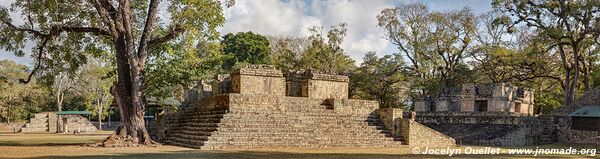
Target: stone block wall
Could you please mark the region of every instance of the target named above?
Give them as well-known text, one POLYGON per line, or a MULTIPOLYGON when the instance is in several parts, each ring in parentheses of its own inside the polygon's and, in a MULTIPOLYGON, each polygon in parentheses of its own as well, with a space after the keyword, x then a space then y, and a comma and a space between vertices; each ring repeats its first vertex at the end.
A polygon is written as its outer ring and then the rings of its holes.
POLYGON ((480 140, 478 144, 484 145, 505 146, 523 146, 539 144, 538 143, 540 135, 535 135, 541 133, 541 129, 538 126, 534 125, 529 125, 527 126, 522 126, 520 127, 516 130, 502 137, 490 140, 480 140))
POLYGON ((88 133, 97 131, 97 128, 86 118, 80 115, 61 115, 60 117, 62 120, 62 127, 59 132, 66 133, 88 133))
POLYGON ((417 114, 416 120, 422 123, 438 123, 461 124, 508 124, 517 125, 521 124, 528 123, 532 117, 522 114, 507 112, 422 112, 417 114))
POLYGON ((382 121, 386 128, 389 130, 393 137, 400 137, 402 136, 401 127, 403 116, 403 110, 398 108, 381 108, 377 110, 377 114, 382 121))
POLYGON ((451 147, 456 146, 456 141, 452 138, 442 133, 432 129, 413 120, 407 119, 402 119, 401 129, 401 133, 402 137, 407 144, 414 147, 451 147))
POLYGON ((501 146, 517 146, 532 145, 540 143, 542 136, 543 126, 537 118, 523 114, 508 112, 428 112, 428 113, 418 113, 416 120, 422 123, 426 124, 443 133, 453 137, 462 144, 486 145, 501 146))
MULTIPOLYGON (((227 100, 229 111, 245 110, 284 111, 299 111, 313 109, 315 105, 319 105, 323 110, 327 107, 325 99, 308 98, 300 97, 276 96, 267 96, 252 94, 237 94, 233 93, 221 98, 228 98, 223 100, 227 100)), ((378 102, 365 100, 345 99, 336 99, 333 103, 333 111, 340 114, 359 115, 367 116, 378 108, 378 102)))
POLYGON ((285 96, 285 90, 286 86, 285 81, 283 74, 280 70, 276 70, 274 66, 270 65, 252 65, 238 70, 232 74, 231 93, 250 94, 263 94, 270 95, 285 96))
POLYGON ((350 115, 357 114, 369 114, 379 108, 379 103, 376 101, 365 100, 349 99, 340 99, 334 98, 333 109, 337 112, 341 114, 346 114, 350 115))
POLYGON ((295 72, 290 72, 286 74, 286 96, 301 97, 302 95, 302 82, 307 80, 307 77, 304 76, 304 72, 302 71, 293 71, 295 72))
POLYGON ((230 93, 231 89, 231 78, 229 74, 219 74, 215 76, 215 80, 211 87, 212 91, 211 93, 214 95, 216 95, 230 93))
POLYGON ((303 96, 311 98, 326 98, 347 99, 348 97, 348 82, 346 81, 336 81, 316 80, 312 79, 304 82, 303 81, 302 92, 302 96, 303 96))
POLYGON ((571 117, 567 116, 559 116, 554 119, 556 124, 552 125, 546 125, 549 126, 554 127, 556 132, 555 132, 558 137, 558 141, 563 142, 571 143, 584 144, 599 144, 598 139, 595 138, 598 136, 598 131, 576 130, 572 129, 571 126, 572 124, 571 117))
POLYGON ((329 73, 320 72, 313 70, 307 70, 303 71, 294 71, 286 74, 286 95, 291 96, 303 97, 316 98, 325 98, 348 99, 348 86, 349 78, 346 76, 329 73))

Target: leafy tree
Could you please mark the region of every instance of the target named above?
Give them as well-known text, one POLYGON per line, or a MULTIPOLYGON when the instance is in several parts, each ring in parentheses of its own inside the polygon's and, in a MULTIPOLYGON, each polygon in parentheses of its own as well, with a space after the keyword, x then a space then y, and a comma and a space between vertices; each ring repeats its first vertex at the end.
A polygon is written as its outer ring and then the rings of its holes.
POLYGON ((71 110, 85 110, 92 111, 92 117, 98 119, 100 127, 104 116, 108 115, 108 109, 113 100, 113 99, 110 93, 110 88, 113 84, 115 80, 111 72, 115 69, 110 64, 97 59, 93 59, 86 64, 82 66, 74 77, 76 82, 71 90, 71 95, 69 103, 73 104, 76 108, 72 108, 71 110), (79 104, 79 106, 74 105, 79 104))
POLYGON ((34 81, 27 84, 21 84, 17 81, 22 78, 26 78, 28 74, 27 66, 18 64, 9 60, 0 60, 0 74, 2 78, 0 81, 0 121, 10 122, 27 119, 32 114, 43 110, 47 110, 47 106, 50 101, 49 91, 44 87, 37 84, 34 81))
POLYGON ((380 107, 384 108, 391 107, 403 107, 403 99, 402 101, 404 91, 407 87, 406 86, 407 76, 406 65, 400 55, 386 55, 380 58, 376 56, 375 52, 368 52, 363 59, 363 63, 355 70, 351 76, 351 86, 357 88, 352 93, 364 99, 372 99, 380 101, 380 107))
MULTIPOLYGON (((114 51, 117 74, 117 81, 113 91, 121 113, 120 127, 116 131, 116 136, 120 138, 131 136, 134 142, 145 144, 153 144, 145 127, 143 116, 146 103, 144 94, 145 82, 146 63, 159 56, 166 50, 178 50, 172 52, 194 52, 196 41, 203 39, 214 39, 219 35, 215 28, 222 25, 224 21, 222 13, 221 1, 213 0, 187 1, 169 1, 164 3, 165 13, 170 15, 170 19, 162 19, 157 17, 161 1, 157 0, 141 1, 115 0, 65 1, 55 1, 51 0, 29 1, 18 0, 12 4, 10 10, 0 6, 0 48, 15 52, 16 55, 23 55, 25 50, 25 43, 30 42, 35 44, 32 51, 37 63, 31 75, 22 82, 29 82, 31 78, 38 70, 55 66, 66 66, 73 70, 86 63, 88 55, 107 54, 114 51), (24 24, 15 24, 8 11, 22 13, 24 24)), ((233 5, 232 1, 227 1, 226 6, 233 5)))
POLYGON ((163 54, 162 57, 148 64, 147 82, 147 92, 149 96, 155 97, 161 99, 165 99, 175 97, 179 100, 183 100, 185 92, 201 82, 209 82, 216 74, 224 72, 222 67, 225 56, 221 51, 221 44, 214 42, 208 42, 204 41, 199 43, 195 52, 183 53, 171 53, 163 54))
POLYGON ((223 53, 228 57, 224 62, 224 68, 229 71, 237 64, 245 63, 252 64, 265 64, 269 62, 269 58, 271 53, 269 46, 269 41, 266 37, 262 35, 249 32, 240 32, 235 34, 229 33, 224 36, 221 44, 223 47, 223 53))
POLYGON ((346 29, 347 24, 343 23, 336 26, 331 26, 330 30, 327 32, 326 39, 322 32, 324 28, 317 26, 310 28, 311 35, 309 38, 310 44, 306 50, 305 54, 301 57, 302 68, 310 69, 314 69, 323 71, 334 72, 343 72, 347 73, 356 68, 354 62, 344 51, 341 47, 342 42, 344 37, 346 36, 347 28, 346 29))
POLYGON ((467 55, 467 50, 471 43, 471 39, 475 31, 474 16, 468 8, 456 11, 442 12, 431 12, 426 5, 419 3, 407 5, 400 5, 394 8, 388 8, 383 10, 377 17, 379 22, 378 26, 385 29, 387 39, 400 50, 401 55, 406 59, 412 73, 419 79, 414 86, 419 90, 421 95, 435 95, 438 90, 442 87, 454 86, 459 84, 454 81, 460 81, 461 75, 457 75, 459 67, 465 66, 464 60, 467 55))
POLYGON ((545 47, 549 54, 557 54, 561 62, 562 77, 556 77, 550 78, 561 83, 561 87, 565 95, 565 104, 569 106, 573 101, 581 77, 584 91, 590 89, 591 76, 591 72, 597 62, 597 58, 590 58, 599 52, 594 52, 592 48, 597 48, 597 40, 600 35, 599 25, 600 23, 600 2, 596 0, 581 0, 567 1, 555 0, 533 1, 494 0, 492 3, 494 8, 499 11, 510 14, 510 15, 498 19, 511 27, 517 24, 523 24, 536 30, 539 36, 547 41, 545 47))
POLYGON ((280 37, 270 36, 268 38, 270 42, 270 46, 272 54, 271 55, 270 63, 276 66, 277 68, 285 71, 302 69, 302 62, 301 60, 309 45, 309 39, 302 37, 280 37))

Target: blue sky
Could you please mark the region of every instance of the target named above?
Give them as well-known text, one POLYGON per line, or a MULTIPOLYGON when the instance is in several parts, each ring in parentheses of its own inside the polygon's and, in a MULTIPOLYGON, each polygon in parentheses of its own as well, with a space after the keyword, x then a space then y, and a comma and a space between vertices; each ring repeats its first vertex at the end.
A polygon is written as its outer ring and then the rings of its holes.
MULTIPOLYGON (((466 6, 470 7, 477 14, 489 11, 491 10, 491 0, 332 0, 328 1, 318 0, 237 0, 235 6, 224 10, 227 21, 219 31, 223 34, 231 32, 240 32, 251 31, 262 34, 281 36, 307 36, 309 27, 318 25, 326 27, 338 24, 344 22, 348 24, 348 33, 342 45, 343 49, 354 59, 360 62, 366 51, 375 51, 379 54, 390 54, 396 52, 395 47, 385 40, 383 30, 377 27, 376 15, 384 8, 391 8, 398 4, 406 4, 420 2, 427 4, 431 10, 440 11, 446 11, 460 9, 466 6)), ((5 59, 11 59, 17 61, 18 63, 31 65, 32 61, 28 54, 23 57, 17 57, 12 53, 4 50, 0 50, 0 60, 5 59)), ((0 0, 0 5, 7 6, 15 0, 0 0)), ((13 19, 21 18, 13 15, 13 19)))

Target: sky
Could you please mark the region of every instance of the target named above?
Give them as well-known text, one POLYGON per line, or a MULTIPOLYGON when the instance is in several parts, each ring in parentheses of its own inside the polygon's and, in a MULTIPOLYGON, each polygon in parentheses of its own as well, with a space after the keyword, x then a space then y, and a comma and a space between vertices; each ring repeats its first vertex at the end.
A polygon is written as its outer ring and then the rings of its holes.
MULTIPOLYGON (((236 4, 232 7, 223 9, 226 21, 223 27, 218 29, 223 36, 228 33, 245 32, 250 31, 261 34, 279 36, 309 36, 309 27, 316 26, 322 26, 326 29, 331 26, 343 23, 347 23, 347 35, 342 44, 342 48, 359 64, 367 51, 375 51, 378 55, 391 54, 397 52, 397 49, 386 40, 383 28, 377 27, 377 22, 376 17, 384 8, 391 8, 399 4, 407 4, 419 2, 424 3, 429 6, 431 10, 438 11, 444 11, 457 10, 466 6, 471 8, 474 13, 478 14, 491 11, 491 0, 330 0, 328 1, 322 0, 236 0, 236 4)), ((0 60, 7 59, 13 60, 21 64, 32 65, 32 59, 28 53, 23 57, 16 57, 12 52, 8 52, 0 49, 0 60)), ((7 7, 13 0, 0 0, 0 5, 7 7)), ((17 20, 21 18, 16 15, 10 15, 13 19, 17 20)))

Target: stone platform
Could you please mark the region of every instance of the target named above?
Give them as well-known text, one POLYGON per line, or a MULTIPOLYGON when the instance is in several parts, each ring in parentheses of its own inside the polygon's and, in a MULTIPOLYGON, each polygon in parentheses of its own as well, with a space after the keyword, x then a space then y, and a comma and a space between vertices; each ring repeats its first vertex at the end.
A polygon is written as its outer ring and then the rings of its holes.
MULTIPOLYGON (((408 145, 423 145, 431 147, 440 146, 455 146, 455 140, 412 120, 402 119, 402 116, 395 115, 399 111, 380 111, 378 101, 348 99, 348 76, 339 75, 307 70, 303 72, 288 73, 287 77, 273 66, 267 65, 252 65, 233 72, 229 75, 218 75, 211 89, 214 96, 201 98, 195 101, 186 101, 184 105, 177 113, 167 115, 159 122, 156 132, 155 138, 173 145, 205 149, 235 149, 280 147, 301 148, 341 147, 404 147, 408 145)), ((203 92, 207 90, 198 90, 203 92)))
POLYGON ((206 99, 202 102, 192 104, 179 112, 178 118, 172 119, 170 127, 167 131, 167 142, 176 145, 195 148, 210 149, 228 149, 278 147, 404 147, 400 138, 394 138, 386 128, 376 114, 372 113, 377 106, 377 102, 350 99, 338 100, 334 105, 333 109, 329 109, 323 104, 324 100, 296 97, 252 95, 246 94, 227 94, 206 99))

